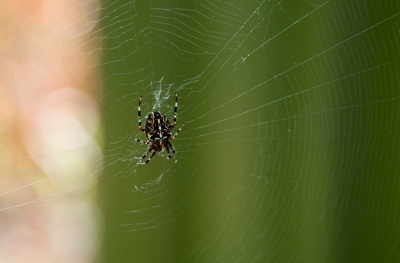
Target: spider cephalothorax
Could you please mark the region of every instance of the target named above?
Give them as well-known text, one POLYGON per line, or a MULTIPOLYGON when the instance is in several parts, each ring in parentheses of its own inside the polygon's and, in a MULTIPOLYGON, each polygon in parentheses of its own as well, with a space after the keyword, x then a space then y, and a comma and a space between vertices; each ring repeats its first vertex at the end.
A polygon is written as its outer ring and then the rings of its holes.
POLYGON ((140 142, 149 146, 148 151, 139 159, 144 160, 150 152, 153 152, 151 156, 142 164, 147 164, 154 156, 158 152, 162 152, 164 147, 168 154, 167 159, 171 159, 170 148, 172 153, 176 153, 174 148, 170 141, 170 140, 174 140, 183 127, 184 123, 172 137, 171 130, 176 126, 177 120, 177 103, 178 99, 177 92, 175 92, 174 123, 171 125, 167 117, 160 112, 153 112, 148 115, 146 123, 145 128, 142 127, 141 122, 141 112, 140 107, 141 105, 142 95, 139 100, 138 113, 138 125, 140 131, 146 134, 148 141, 144 141, 128 136, 131 139, 140 142))

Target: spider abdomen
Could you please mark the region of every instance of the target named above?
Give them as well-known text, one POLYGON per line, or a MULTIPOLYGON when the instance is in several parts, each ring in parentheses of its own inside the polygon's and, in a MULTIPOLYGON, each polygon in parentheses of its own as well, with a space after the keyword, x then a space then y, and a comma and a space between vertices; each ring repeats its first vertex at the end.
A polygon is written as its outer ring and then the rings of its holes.
POLYGON ((153 112, 148 115, 145 128, 145 132, 147 137, 150 141, 154 143, 161 144, 163 140, 168 140, 171 136, 171 130, 172 128, 168 120, 165 115, 164 115, 160 112, 153 112))

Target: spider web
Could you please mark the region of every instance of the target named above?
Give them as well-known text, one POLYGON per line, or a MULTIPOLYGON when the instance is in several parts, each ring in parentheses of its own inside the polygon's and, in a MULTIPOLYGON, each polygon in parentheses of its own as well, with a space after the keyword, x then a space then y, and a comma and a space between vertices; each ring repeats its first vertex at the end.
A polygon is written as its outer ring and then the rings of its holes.
MULTIPOLYGON (((105 0, 101 4, 97 28, 85 36, 85 44, 92 47, 82 57, 99 52, 102 61, 90 65, 90 70, 101 71, 103 92, 97 99, 102 104, 101 125, 98 140, 93 140, 104 149, 88 163, 69 168, 65 166, 58 178, 62 183, 59 189, 41 197, 4 205, 1 211, 8 211, 18 207, 50 205, 53 201, 76 192, 96 199, 106 226, 96 242, 103 242, 99 262, 394 262, 399 260, 399 174, 400 143, 399 34, 400 10, 398 1, 284 1, 141 1, 105 0), (157 153, 149 164, 140 166, 138 158, 147 151, 147 146, 131 140, 127 136, 145 140, 145 135, 138 130, 137 109, 139 97, 143 96, 141 108, 143 124, 149 112, 160 111, 173 121, 175 91, 179 92, 178 123, 173 132, 186 123, 173 144, 177 152, 169 161, 165 152, 157 153), (79 178, 84 169, 89 169, 89 177, 79 178)), ((1 198, 11 198, 22 188, 49 182, 35 181, 12 187, 2 194, 1 198)), ((78 151, 86 155, 92 154, 97 148, 77 146, 78 151)), ((23 159, 5 158, 2 165, 11 162, 24 166, 23 159)), ((56 155, 44 151, 40 155, 56 155)))

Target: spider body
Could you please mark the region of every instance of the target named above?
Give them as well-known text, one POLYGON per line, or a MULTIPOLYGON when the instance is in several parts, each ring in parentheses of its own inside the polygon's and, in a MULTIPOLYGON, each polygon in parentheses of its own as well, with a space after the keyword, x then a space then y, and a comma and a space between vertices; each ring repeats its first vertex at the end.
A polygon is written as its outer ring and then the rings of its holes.
POLYGON ((174 123, 171 124, 165 115, 158 111, 150 113, 147 118, 145 128, 142 127, 141 122, 141 112, 140 108, 142 97, 142 95, 139 100, 138 113, 138 125, 141 132, 145 133, 148 140, 146 142, 139 139, 134 138, 131 136, 127 136, 131 139, 149 146, 148 151, 139 159, 144 160, 148 154, 152 152, 152 155, 143 163, 140 164, 147 164, 154 156, 158 152, 162 152, 165 147, 168 154, 167 159, 171 159, 170 151, 175 154, 176 152, 170 140, 174 140, 183 127, 184 123, 172 137, 172 130, 176 125, 177 107, 177 103, 178 97, 176 91, 175 93, 174 123))
POLYGON ((160 140, 164 140, 169 138, 172 136, 171 131, 172 129, 168 119, 167 120, 166 116, 159 112, 153 112, 148 115, 145 130, 146 135, 149 141, 156 143, 160 141, 160 140))

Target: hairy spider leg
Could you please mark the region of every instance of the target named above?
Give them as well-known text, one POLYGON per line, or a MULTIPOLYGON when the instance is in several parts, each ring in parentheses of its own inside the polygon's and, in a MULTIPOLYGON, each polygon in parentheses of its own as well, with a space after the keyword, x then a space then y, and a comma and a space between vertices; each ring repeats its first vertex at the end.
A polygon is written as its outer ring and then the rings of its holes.
MULTIPOLYGON (((147 149, 149 150, 139 159, 143 159, 141 160, 145 159, 148 154, 152 151, 154 150, 151 148, 147 149)), ((154 151, 153 153, 155 153, 154 151)))
POLYGON ((170 140, 174 140, 180 132, 184 126, 185 124, 184 122, 182 125, 177 131, 170 139, 170 140))
POLYGON ((141 112, 140 105, 141 107, 142 96, 140 96, 138 108, 138 126, 141 132, 145 132, 145 128, 144 130, 141 124, 141 112))
POLYGON ((177 115, 178 99, 178 95, 176 91, 175 93, 175 100, 174 115, 174 122, 170 127, 172 128, 176 126, 177 122, 177 115))
POLYGON ((154 150, 153 152, 149 159, 146 160, 145 163, 142 164, 146 164, 149 163, 152 158, 153 158, 156 153, 154 150))
POLYGON ((146 145, 149 145, 149 142, 148 141, 146 142, 142 140, 135 138, 131 137, 133 136, 129 136, 127 137, 135 141, 142 143, 146 145))
POLYGON ((170 146, 166 145, 164 146, 168 154, 167 159, 170 159, 171 157, 170 150, 169 152, 169 147, 170 146))
POLYGON ((170 144, 171 148, 171 152, 175 154, 176 154, 176 153, 175 149, 171 143, 170 144))

